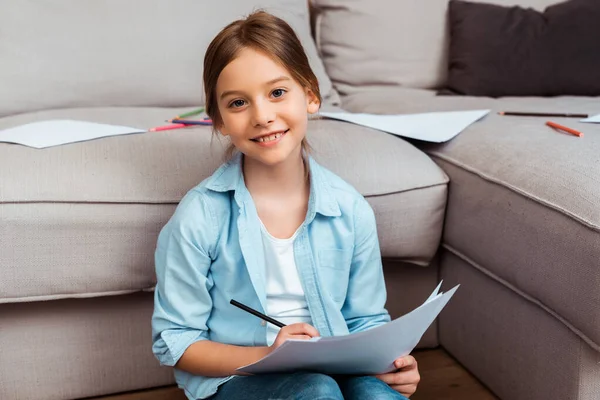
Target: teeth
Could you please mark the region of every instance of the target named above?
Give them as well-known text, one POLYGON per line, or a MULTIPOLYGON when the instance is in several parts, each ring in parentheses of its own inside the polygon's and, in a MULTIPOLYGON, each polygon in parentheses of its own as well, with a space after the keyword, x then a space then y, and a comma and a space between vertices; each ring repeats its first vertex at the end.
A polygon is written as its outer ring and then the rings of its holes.
POLYGON ((256 139, 257 142, 270 142, 270 141, 278 139, 283 134, 279 133, 277 133, 268 136, 262 137, 256 139))

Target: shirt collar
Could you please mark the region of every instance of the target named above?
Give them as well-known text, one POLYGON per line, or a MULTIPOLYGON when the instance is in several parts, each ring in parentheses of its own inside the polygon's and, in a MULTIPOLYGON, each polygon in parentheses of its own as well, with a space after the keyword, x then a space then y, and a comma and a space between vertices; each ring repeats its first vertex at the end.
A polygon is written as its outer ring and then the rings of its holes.
MULTIPOLYGON (((312 220, 315 212, 325 216, 337 217, 341 215, 339 205, 333 193, 332 187, 325 173, 325 170, 310 156, 308 156, 311 181, 311 190, 309 201, 308 218, 312 220)), ((221 166, 209 179, 206 185, 207 189, 219 192, 236 191, 236 200, 243 199, 247 191, 243 177, 242 166, 242 153, 236 152, 231 160, 221 166)))
POLYGON ((242 160, 241 153, 235 153, 229 161, 219 167, 219 168, 209 179, 206 185, 206 188, 214 191, 221 192, 236 190, 240 184, 243 184, 243 177, 241 165, 242 165, 242 160))

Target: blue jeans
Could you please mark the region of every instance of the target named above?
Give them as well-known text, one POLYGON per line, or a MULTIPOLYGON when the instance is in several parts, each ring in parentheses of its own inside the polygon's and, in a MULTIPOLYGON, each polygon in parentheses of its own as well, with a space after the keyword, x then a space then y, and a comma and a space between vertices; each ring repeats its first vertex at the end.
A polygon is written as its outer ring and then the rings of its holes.
POLYGON ((384 382, 373 376, 345 376, 339 375, 334 377, 320 373, 298 372, 296 373, 259 375, 249 376, 238 376, 221 385, 217 393, 208 399, 213 400, 345 400, 408 400, 392 389, 384 382))

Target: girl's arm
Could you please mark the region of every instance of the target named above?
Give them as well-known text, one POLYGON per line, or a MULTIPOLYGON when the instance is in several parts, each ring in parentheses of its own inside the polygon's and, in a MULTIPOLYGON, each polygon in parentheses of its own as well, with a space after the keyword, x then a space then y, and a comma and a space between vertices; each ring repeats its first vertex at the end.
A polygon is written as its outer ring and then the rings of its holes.
POLYGON ((226 376, 240 374, 236 369, 243 366, 253 363, 264 357, 282 344, 288 339, 301 339, 306 340, 319 335, 318 331, 310 325, 305 323, 298 323, 285 326, 279 332, 272 346, 270 347, 248 347, 225 344, 206 340, 196 342, 188 347, 176 365, 176 367, 187 372, 197 375, 212 377, 226 376))
POLYGON ((374 212, 365 198, 358 200, 354 210, 355 228, 355 246, 351 264, 350 277, 346 299, 342 311, 349 329, 350 333, 365 330, 389 322, 391 317, 385 308, 386 296, 386 288, 384 280, 382 263, 374 212))
POLYGON ((182 200, 170 220, 160 232, 155 255, 155 264, 157 279, 154 302, 154 312, 152 318, 153 352, 162 365, 174 366, 189 346, 197 342, 209 340, 207 321, 212 310, 212 299, 209 292, 213 283, 208 277, 212 261, 209 255, 216 242, 218 232, 213 217, 213 213, 202 194, 190 191, 182 200))
POLYGON ((225 344, 206 340, 202 340, 194 343, 187 348, 175 366, 177 368, 196 375, 211 377, 219 377, 240 374, 235 369, 255 362, 267 355, 270 351, 270 347, 248 347, 225 344))

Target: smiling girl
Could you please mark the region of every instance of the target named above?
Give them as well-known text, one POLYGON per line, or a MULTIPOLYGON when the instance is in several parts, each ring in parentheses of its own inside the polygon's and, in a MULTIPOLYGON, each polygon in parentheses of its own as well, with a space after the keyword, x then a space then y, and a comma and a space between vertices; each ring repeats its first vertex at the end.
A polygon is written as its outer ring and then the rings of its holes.
POLYGON ((366 200, 351 186, 316 162, 309 154, 306 138, 308 115, 318 113, 321 101, 318 83, 299 40, 286 22, 265 12, 257 12, 225 27, 210 44, 204 60, 204 83, 207 111, 217 131, 231 141, 230 158, 213 175, 188 192, 159 236, 156 253, 157 283, 153 319, 153 351, 163 365, 175 366, 176 381, 190 399, 404 399, 415 392, 419 379, 416 361, 411 355, 396 360, 397 371, 375 376, 331 376, 319 373, 303 372, 248 376, 241 375, 235 369, 262 359, 286 340, 348 334, 372 328, 391 320, 385 306, 386 294, 374 214, 366 200), (281 330, 231 305, 231 298, 287 324, 281 330))

